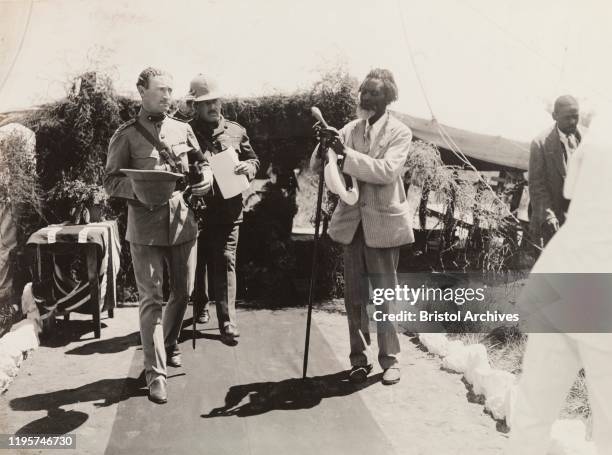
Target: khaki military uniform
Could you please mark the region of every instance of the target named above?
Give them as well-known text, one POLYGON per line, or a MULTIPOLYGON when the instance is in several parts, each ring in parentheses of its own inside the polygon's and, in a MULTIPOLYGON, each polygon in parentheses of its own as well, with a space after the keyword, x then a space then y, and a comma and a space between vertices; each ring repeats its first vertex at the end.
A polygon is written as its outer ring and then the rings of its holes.
MULTIPOLYGON (((126 238, 130 243, 133 264, 140 300, 140 329, 145 361, 145 371, 148 385, 158 376, 166 376, 166 350, 178 350, 177 341, 188 300, 193 288, 196 260, 197 223, 193 213, 185 204, 180 192, 176 192, 168 203, 158 206, 149 206, 138 201, 132 189, 131 181, 119 170, 124 168, 152 170, 158 165, 163 164, 159 151, 136 129, 136 120, 155 138, 166 145, 180 170, 188 171, 187 151, 200 148, 190 125, 168 117, 157 119, 141 110, 137 118, 122 125, 115 133, 110 141, 104 180, 104 185, 109 196, 125 198, 128 202, 128 221, 126 238), (168 266, 172 291, 162 318, 162 290, 164 261, 168 266)), ((206 178, 212 178, 207 163, 203 170, 206 178)))
MULTIPOLYGON (((217 315, 219 327, 222 333, 228 325, 237 326, 235 305, 236 293, 236 253, 238 245, 239 226, 243 219, 243 202, 241 194, 224 200, 215 180, 211 193, 206 197, 207 209, 205 225, 198 241, 198 267, 194 300, 198 304, 204 304, 213 295, 217 305, 217 315), (208 271, 208 280, 204 277, 208 271), (210 289, 215 292, 209 294, 210 289), (208 281, 208 286, 204 285, 208 281)), ((259 167, 259 161, 251 145, 245 129, 239 124, 222 117, 215 129, 198 120, 192 120, 190 124, 206 157, 216 154, 230 147, 236 151, 239 161, 247 163, 249 167, 247 178, 251 181, 255 176, 259 167)))

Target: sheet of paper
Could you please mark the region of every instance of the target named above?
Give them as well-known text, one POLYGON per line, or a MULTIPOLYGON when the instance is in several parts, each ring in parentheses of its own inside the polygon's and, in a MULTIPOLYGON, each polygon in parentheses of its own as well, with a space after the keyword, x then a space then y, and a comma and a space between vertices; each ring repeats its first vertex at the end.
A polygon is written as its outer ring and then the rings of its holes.
POLYGON ((228 147, 227 149, 219 153, 210 156, 209 161, 215 179, 224 199, 228 199, 237 195, 249 188, 249 181, 245 175, 235 175, 234 169, 239 160, 234 148, 228 147))

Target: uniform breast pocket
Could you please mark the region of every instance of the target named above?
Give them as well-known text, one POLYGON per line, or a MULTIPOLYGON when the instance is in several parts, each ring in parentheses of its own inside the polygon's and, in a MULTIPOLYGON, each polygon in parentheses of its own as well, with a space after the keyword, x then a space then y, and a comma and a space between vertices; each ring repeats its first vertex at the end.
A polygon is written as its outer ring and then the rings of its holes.
POLYGON ((188 151, 192 149, 188 144, 184 143, 179 144, 171 145, 172 153, 176 157, 176 161, 181 163, 182 167, 183 167, 182 172, 185 172, 188 168, 188 151))
POLYGON ((134 167, 138 169, 153 169, 155 165, 159 163, 160 156, 158 150, 152 146, 145 147, 138 147, 131 150, 131 156, 134 167))
POLYGON ((240 145, 242 137, 241 136, 227 135, 222 135, 219 139, 219 140, 223 146, 227 147, 231 147, 235 149, 238 154, 240 151, 240 145))

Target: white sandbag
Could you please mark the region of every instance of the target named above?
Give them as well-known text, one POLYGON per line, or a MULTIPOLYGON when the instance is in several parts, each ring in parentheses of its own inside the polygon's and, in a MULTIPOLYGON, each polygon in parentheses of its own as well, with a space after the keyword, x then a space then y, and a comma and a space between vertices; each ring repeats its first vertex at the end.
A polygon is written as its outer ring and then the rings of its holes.
POLYGON ((0 355, 5 355, 10 357, 19 368, 23 359, 23 354, 21 350, 15 346, 10 343, 11 340, 5 341, 8 336, 9 338, 10 332, 0 339, 0 355))
POLYGON ((506 399, 507 395, 511 389, 516 383, 516 376, 508 372, 492 368, 488 375, 483 376, 483 385, 485 400, 485 409, 491 412, 494 418, 500 420, 506 418, 506 399))
POLYGON ((514 413, 516 402, 518 389, 518 385, 516 383, 507 390, 506 397, 504 404, 506 425, 511 428, 512 421, 514 413))
POLYGON ((39 346, 39 341, 36 332, 35 326, 33 322, 29 320, 26 320, 13 327, 12 331, 8 333, 5 337, 10 335, 12 344, 23 352, 31 351, 39 346))
POLYGON ((27 319, 33 323, 35 330, 35 334, 40 334, 42 330, 42 321, 39 310, 36 304, 33 293, 32 288, 32 282, 26 284, 22 293, 21 301, 22 313, 26 315, 27 319))
POLYGON ((468 365, 468 355, 474 350, 471 346, 465 346, 460 340, 456 340, 449 343, 448 355, 442 360, 442 366, 447 369, 460 373, 465 373, 468 365))
POLYGON ((551 431, 551 444, 547 455, 598 455, 595 445, 585 439, 586 433, 586 429, 584 424, 581 420, 573 419, 561 419, 554 422, 551 431))
POLYGON ((489 376, 492 370, 489 364, 485 366, 473 369, 470 373, 471 380, 468 380, 472 386, 473 393, 476 395, 480 395, 485 396, 485 378, 489 376))
POLYGON ((0 393, 4 392, 8 387, 12 380, 12 377, 11 377, 4 373, 0 371, 0 393))
POLYGON ((490 369, 490 365, 488 355, 485 346, 481 344, 475 344, 470 347, 467 362, 467 368, 465 372, 465 380, 474 386, 480 374, 477 370, 483 370, 490 369))
POLYGON ((447 355, 448 351, 449 341, 446 335, 441 333, 423 333, 419 335, 419 340, 426 348, 430 353, 443 357, 447 355))
POLYGON ((0 373, 6 374, 7 376, 12 377, 16 376, 19 369, 14 359, 11 357, 3 353, 0 353, 0 373))

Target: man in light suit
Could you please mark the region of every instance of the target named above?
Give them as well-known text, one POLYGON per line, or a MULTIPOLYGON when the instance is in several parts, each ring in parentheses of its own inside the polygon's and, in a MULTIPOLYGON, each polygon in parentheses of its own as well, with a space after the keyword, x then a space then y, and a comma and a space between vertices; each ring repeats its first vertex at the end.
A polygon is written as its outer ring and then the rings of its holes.
MULTIPOLYGON (((387 106, 397 99, 398 90, 391 71, 383 69, 375 69, 369 72, 359 89, 358 119, 350 122, 339 131, 332 128, 318 128, 319 134, 327 136, 329 146, 338 154, 343 172, 357 179, 360 193, 359 200, 354 206, 340 201, 332 217, 328 232, 332 239, 344 245, 345 304, 347 312, 351 348, 350 359, 351 365, 350 380, 355 383, 364 382, 372 369, 371 361, 368 357, 370 339, 367 309, 369 298, 368 277, 373 288, 394 288, 398 284, 396 275, 400 246, 414 242, 409 210, 403 183, 404 164, 407 158, 412 138, 410 129, 387 112, 387 106)), ((399 358, 400 344, 394 323, 377 321, 377 337, 379 348, 378 362, 384 371, 382 381, 384 385, 396 384, 400 379, 399 358)), ((322 164, 317 151, 311 156, 311 167, 314 171, 322 164)), ((387 302, 376 309, 387 314, 395 302, 387 302)))
POLYGON ((555 102, 552 116, 556 124, 532 141, 530 149, 529 172, 529 191, 532 209, 531 220, 531 231, 535 242, 544 246, 564 222, 570 201, 563 197, 563 187, 567 171, 568 157, 572 155, 583 137, 578 127, 579 117, 579 106, 577 100, 571 96, 566 95, 558 98, 555 102))

